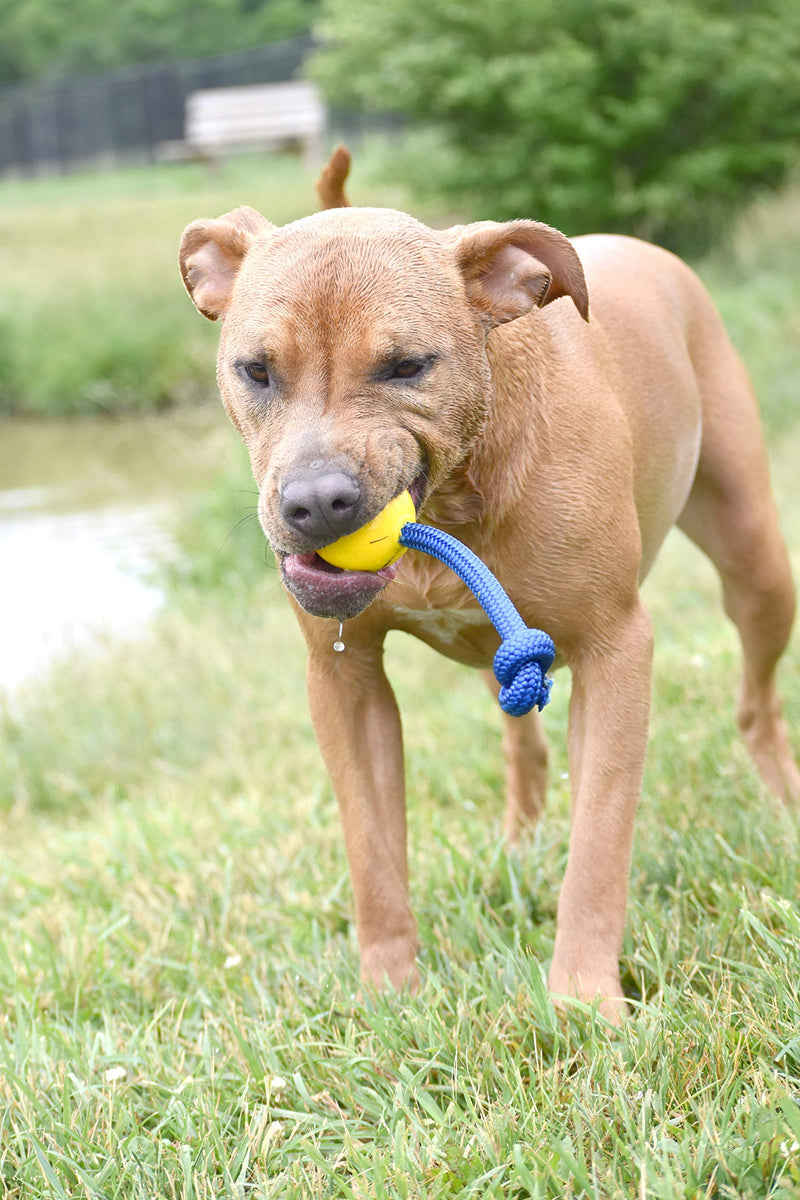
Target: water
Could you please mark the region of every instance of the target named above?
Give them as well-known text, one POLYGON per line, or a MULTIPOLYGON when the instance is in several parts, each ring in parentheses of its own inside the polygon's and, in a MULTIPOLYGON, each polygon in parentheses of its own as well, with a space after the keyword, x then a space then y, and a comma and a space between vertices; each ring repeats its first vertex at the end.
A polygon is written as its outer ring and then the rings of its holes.
POLYGON ((134 633, 157 610, 163 598, 152 569, 155 562, 175 552, 169 529, 180 507, 230 456, 234 436, 221 413, 205 410, 201 413, 113 420, 50 421, 0 421, 0 688, 12 689, 39 672, 69 646, 89 647, 100 633, 134 633))

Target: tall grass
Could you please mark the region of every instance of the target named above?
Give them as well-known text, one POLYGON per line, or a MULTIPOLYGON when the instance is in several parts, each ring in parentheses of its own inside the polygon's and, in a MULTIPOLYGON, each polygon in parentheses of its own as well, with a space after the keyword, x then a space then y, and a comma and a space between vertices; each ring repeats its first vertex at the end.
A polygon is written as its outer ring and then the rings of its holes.
MULTIPOLYGON (((177 248, 183 227, 198 216, 214 216, 247 202, 279 224, 314 210, 313 176, 296 158, 274 156, 232 158, 213 171, 202 164, 184 164, 126 170, 117 174, 87 173, 56 179, 0 183, 0 243, 3 259, 3 287, 0 296, 0 412, 27 412, 42 415, 151 410, 213 394, 213 372, 208 372, 208 357, 215 340, 215 330, 195 312, 183 290, 177 270, 177 248)), ((368 184, 362 184, 364 196, 372 194, 368 184)))
MULTIPOLYGON (((0 243, 5 283, 0 296, 0 411, 52 415, 151 410, 214 396, 213 374, 207 366, 217 336, 213 326, 196 315, 177 276, 177 245, 184 225, 199 216, 213 216, 247 202, 279 224, 314 210, 312 175, 295 157, 235 157, 213 172, 201 164, 179 164, 107 174, 93 173, 27 182, 0 181, 0 243)), ((769 424, 777 429, 790 425, 797 403, 792 347, 799 337, 800 289, 800 191, 794 190, 755 206, 727 239, 725 248, 705 267, 730 328, 754 373, 769 424)), ((397 189, 389 193, 380 178, 388 148, 368 144, 357 157, 351 193, 356 203, 414 207, 410 197, 397 189)), ((436 224, 457 221, 460 215, 429 212, 422 215, 436 224)))
MULTIPOLYGON (((225 542, 238 505, 230 481, 197 514, 210 552, 202 563, 197 549, 173 579, 171 607, 143 641, 66 661, 5 711, 0 782, 10 795, 0 889, 6 917, 0 959, 2 1005, 0 1159, 7 1195, 31 1197, 507 1197, 794 1197, 800 1186, 800 973, 796 825, 762 794, 732 726, 737 669, 734 637, 720 619, 711 574, 683 541, 671 542, 648 589, 658 635, 653 731, 636 844, 622 973, 635 1013, 619 1036, 579 1006, 562 1025, 544 991, 569 824, 564 738, 569 684, 559 676, 546 722, 555 754, 549 808, 543 827, 512 856, 500 844, 501 782, 498 716, 476 677, 400 636, 390 642, 388 667, 404 712, 408 754, 411 868, 426 984, 418 998, 359 1000, 348 879, 334 803, 305 714, 301 642, 254 529, 245 526, 225 542)), ((793 544, 800 544, 800 507, 790 491, 797 441, 776 462, 793 544)), ((795 725, 800 702, 796 649, 783 672, 788 714, 795 725)))
MULTIPOLYGON (((544 990, 569 829, 565 739, 569 681, 559 675, 545 719, 553 750, 553 783, 543 826, 511 855, 500 845, 501 773, 498 713, 476 677, 399 634, 389 639, 388 664, 404 716, 408 763, 410 866, 425 982, 419 997, 359 998, 349 885, 335 805, 313 741, 304 699, 302 644, 253 519, 236 528, 250 486, 243 455, 236 470, 207 493, 181 534, 183 558, 167 569, 170 603, 146 636, 70 657, 3 706, 0 728, 0 790, 6 806, 0 896, 5 918, 0 946, 0 1194, 30 1198, 376 1198, 515 1197, 795 1198, 800 1196, 800 921, 797 824, 762 793, 733 725, 739 659, 734 634, 721 617, 714 573, 684 540, 670 540, 646 589, 657 637, 652 734, 633 862, 622 974, 633 1016, 618 1034, 579 1004, 560 1021, 544 990)), ((800 544, 800 503, 796 483, 800 343, 780 340, 797 319, 793 246, 773 232, 798 209, 792 196, 747 225, 728 257, 703 266, 741 341, 762 333, 755 353, 773 433, 775 484, 796 569, 800 544), (772 322, 761 316, 768 297, 777 297, 772 322)), ((800 678, 796 640, 782 670, 787 716, 794 729, 800 716, 800 678)), ((203 370, 211 374, 212 347, 203 347, 203 370)))
POLYGON ((703 279, 710 288, 736 346, 742 354, 753 379, 767 430, 774 437, 792 428, 800 416, 800 379, 798 375, 798 346, 800 342, 800 187, 776 197, 767 196, 751 208, 727 238, 724 247, 698 266, 703 279))

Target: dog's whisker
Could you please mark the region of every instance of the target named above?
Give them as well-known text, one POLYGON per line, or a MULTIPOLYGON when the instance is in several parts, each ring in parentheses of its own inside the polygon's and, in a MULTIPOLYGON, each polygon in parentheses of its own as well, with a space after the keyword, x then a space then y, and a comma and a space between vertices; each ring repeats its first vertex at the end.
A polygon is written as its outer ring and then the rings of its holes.
POLYGON ((220 548, 224 547, 232 536, 242 525, 255 518, 257 514, 253 511, 248 513, 238 521, 236 523, 228 533, 220 545, 220 548))

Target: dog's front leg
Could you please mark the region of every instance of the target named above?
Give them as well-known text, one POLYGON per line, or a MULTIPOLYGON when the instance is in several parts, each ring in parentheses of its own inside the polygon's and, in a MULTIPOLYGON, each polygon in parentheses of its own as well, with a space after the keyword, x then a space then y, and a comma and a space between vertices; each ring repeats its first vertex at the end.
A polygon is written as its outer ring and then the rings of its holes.
POLYGON ((573 681, 570 715, 569 755, 573 794, 572 826, 568 862, 559 902, 556 942, 548 984, 555 995, 572 995, 588 1001, 602 996, 601 1010, 614 1021, 625 1011, 618 964, 624 928, 634 820, 639 797, 647 745, 652 661, 652 636, 649 614, 641 604, 607 630, 602 645, 570 656, 573 681))
POLYGON ((362 980, 380 988, 388 981, 395 987, 415 990, 420 981, 416 965, 417 930, 408 899, 404 773, 401 721, 395 699, 382 665, 382 642, 362 647, 348 637, 345 653, 332 653, 329 640, 323 651, 310 648, 307 678, 311 713, 315 732, 337 796, 354 895, 362 980))

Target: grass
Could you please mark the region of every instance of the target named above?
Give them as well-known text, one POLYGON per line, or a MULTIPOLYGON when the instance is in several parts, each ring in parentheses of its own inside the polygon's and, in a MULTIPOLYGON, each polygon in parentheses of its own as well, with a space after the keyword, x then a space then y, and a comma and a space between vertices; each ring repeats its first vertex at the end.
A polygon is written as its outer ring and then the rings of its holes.
MULTIPOLYGON (((426 982, 420 996, 359 999, 349 886, 335 805, 313 741, 305 705, 302 644, 253 520, 235 530, 248 473, 243 459, 205 495, 182 533, 183 559, 168 569, 171 603, 145 636, 65 659, 0 709, 0 793, 5 803, 0 899, 6 916, 0 947, 0 1196, 44 1198, 437 1198, 800 1198, 800 924, 797 825, 762 793, 732 724, 738 665, 734 634, 720 616, 716 581, 708 565, 679 537, 669 542, 646 589, 658 634, 652 737, 635 847, 622 973, 634 1014, 618 1035, 585 1007, 557 1019, 544 987, 569 827, 565 740, 569 680, 559 675, 546 719, 553 750, 553 781, 545 823, 514 854, 506 854, 498 837, 502 803, 498 713, 476 677, 399 634, 389 641, 388 666, 404 714, 409 780, 410 866, 426 982)), ((798 200, 791 196, 753 216, 726 257, 703 266, 741 339, 763 329, 756 356, 773 436, 774 477, 796 571, 800 564, 798 338, 771 362, 769 350, 796 325, 796 240, 780 249, 798 200)), ((800 719, 800 657, 796 638, 782 672, 789 726, 800 719)), ((133 212, 133 197, 109 180, 109 200, 133 212)), ((211 373, 212 347, 203 344, 202 371, 211 373)), ((172 204, 189 206, 176 183, 172 204)))
MULTIPOLYGON (((177 249, 182 229, 194 218, 216 215, 247 202, 279 224, 314 210, 312 175, 296 157, 233 157, 214 173, 202 164, 184 163, 28 181, 0 181, 0 235, 5 285, 0 296, 0 413, 27 413, 46 416, 149 411, 215 397, 213 374, 207 367, 218 334, 212 324, 196 316, 177 275, 177 249)), ((800 190, 795 188, 753 207, 705 270, 728 324, 754 376, 771 429, 785 429, 796 411, 796 344, 800 335, 800 190)), ((358 203, 418 208, 401 189, 388 190, 382 180, 391 146, 368 143, 358 151, 350 193, 358 203)), ((419 214, 437 224, 452 224, 462 217, 429 210, 419 214)))
MULTIPOLYGON (((796 1196, 800 1193, 800 1023, 797 827, 762 796, 731 726, 734 640, 713 609, 705 566, 678 540, 669 547, 649 591, 660 634, 652 747, 638 831, 623 969, 636 1014, 615 1038, 592 1013, 577 1011, 561 1025, 543 988, 569 828, 563 739, 569 683, 559 677, 547 724, 554 744, 554 787, 545 825, 518 853, 507 857, 499 841, 500 781, 497 715, 474 676, 397 637, 388 664, 406 717, 409 765, 411 866, 427 982, 420 998, 358 1001, 349 889, 335 809, 305 714, 300 642, 255 539, 218 549, 214 560, 176 580, 174 605, 143 642, 63 664, 5 715, 1 779, 14 791, 0 889, 6 915, 0 969, 3 1010, 0 1178, 8 1195, 113 1197, 796 1196)), ((205 511, 208 544, 219 548, 223 514, 217 501, 205 511)), ((800 709, 795 651, 785 673, 790 718, 800 709)))
POLYGON ((794 188, 777 197, 767 196, 751 208, 716 254, 700 265, 701 274, 717 302, 733 341, 744 357, 760 399, 765 424, 773 438, 792 428, 799 416, 797 347, 800 342, 800 188, 794 188))
MULTIPOLYGON (((197 217, 215 216, 247 202, 279 224, 314 210, 313 176, 296 157, 245 157, 233 158, 213 172, 200 163, 171 164, 153 168, 132 168, 115 174, 87 172, 61 178, 0 182, 0 246, 3 255, 4 285, 0 299, 0 412, 22 412, 48 416, 157 409, 214 395, 213 374, 207 367, 217 331, 194 312, 178 276, 177 249, 184 226, 197 217)), ((366 203, 376 193, 364 180, 358 185, 366 203)))

